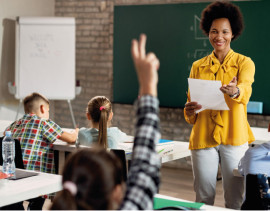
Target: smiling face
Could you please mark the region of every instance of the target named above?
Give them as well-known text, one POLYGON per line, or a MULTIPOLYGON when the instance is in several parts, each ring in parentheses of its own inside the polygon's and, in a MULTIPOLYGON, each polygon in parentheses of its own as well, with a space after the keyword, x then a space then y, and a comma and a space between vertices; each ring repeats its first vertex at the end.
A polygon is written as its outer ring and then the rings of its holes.
POLYGON ((230 49, 230 43, 233 37, 231 26, 229 20, 226 18, 218 18, 220 19, 215 19, 212 23, 209 33, 209 40, 214 49, 214 52, 217 53, 221 53, 226 55, 230 49))

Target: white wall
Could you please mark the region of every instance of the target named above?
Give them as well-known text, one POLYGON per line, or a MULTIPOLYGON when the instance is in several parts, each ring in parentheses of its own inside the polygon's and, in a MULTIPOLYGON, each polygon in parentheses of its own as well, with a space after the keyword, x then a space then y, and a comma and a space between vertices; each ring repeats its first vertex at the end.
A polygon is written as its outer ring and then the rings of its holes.
MULTIPOLYGON (((14 21, 17 16, 54 16, 55 12, 55 0, 0 0, 0 60, 0 120, 14 120, 16 116, 19 101, 15 99, 13 95, 9 94, 8 89, 7 82, 14 82, 15 64, 15 21, 14 21)), ((23 113, 23 106, 20 109, 20 117, 23 113)))

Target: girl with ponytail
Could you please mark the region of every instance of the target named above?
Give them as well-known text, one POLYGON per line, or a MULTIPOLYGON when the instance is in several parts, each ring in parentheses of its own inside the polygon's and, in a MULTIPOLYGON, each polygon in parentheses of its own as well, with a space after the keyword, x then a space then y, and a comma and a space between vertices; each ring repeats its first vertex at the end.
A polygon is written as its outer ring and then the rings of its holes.
MULTIPOLYGON (((153 203, 154 195, 157 193, 160 181, 160 158, 155 149, 157 143, 160 138, 159 115, 159 101, 157 97, 157 90, 159 61, 156 57, 154 53, 146 53, 145 49, 146 41, 146 35, 142 34, 139 41, 135 40, 132 41, 132 55, 139 81, 140 98, 135 102, 136 110, 135 135, 131 163, 126 186, 124 183, 121 163, 113 153, 101 147, 92 147, 89 149, 81 149, 73 153, 68 159, 64 167, 62 180, 63 190, 57 193, 52 205, 51 210, 139 210, 153 210, 153 203)), ((103 105, 107 110, 107 103, 99 105, 98 109, 103 105)))
POLYGON ((96 96, 89 101, 87 106, 86 113, 87 118, 90 122, 91 128, 81 128, 79 131, 78 141, 80 145, 84 145, 89 146, 93 144, 97 144, 105 148, 118 149, 118 143, 127 140, 127 135, 121 131, 116 127, 110 127, 111 122, 113 115, 111 102, 104 96, 96 96))

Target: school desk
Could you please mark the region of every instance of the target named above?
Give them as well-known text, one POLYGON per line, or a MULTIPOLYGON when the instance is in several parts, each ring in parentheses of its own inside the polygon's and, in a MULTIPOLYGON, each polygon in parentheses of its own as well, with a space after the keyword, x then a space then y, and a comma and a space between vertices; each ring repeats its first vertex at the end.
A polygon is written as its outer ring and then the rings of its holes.
POLYGON ((255 141, 251 144, 261 144, 265 142, 270 141, 270 133, 268 132, 268 128, 267 128, 251 127, 253 134, 255 138, 255 141))
MULTIPOLYGON (((156 149, 159 154, 161 158, 161 162, 163 163, 171 161, 190 156, 190 151, 188 148, 189 143, 188 142, 176 141, 171 141, 169 143, 159 144, 156 148, 156 149)), ((58 140, 57 139, 54 143, 53 149, 57 151, 58 151, 59 158, 58 163, 59 173, 61 173, 65 162, 65 152, 72 152, 77 150, 77 147, 73 144, 69 144, 65 142, 58 140)), ((120 143, 119 145, 120 149, 121 149, 125 150, 126 154, 126 159, 129 160, 131 159, 132 152, 132 147, 133 143, 120 143)), ((88 148, 90 147, 80 145, 80 148, 88 148)))
MULTIPOLYGON (((266 142, 269 141, 270 141, 270 133, 268 132, 268 128, 264 128, 252 127, 252 131, 254 135, 255 139, 255 141, 250 144, 252 145, 261 144, 266 142)), ((238 168, 235 168, 233 171, 233 175, 239 177, 244 177, 238 172, 238 168)))
MULTIPOLYGON (((39 173, 39 175, 18 180, 8 180, 4 179, 0 180, 0 207, 22 201, 42 195, 60 191, 62 190, 62 186, 61 182, 63 177, 60 175, 49 174, 43 173, 39 173)), ((155 197, 165 199, 184 202, 188 202, 192 203, 191 201, 183 200, 185 199, 176 198, 159 194, 156 194, 155 197)), ((202 205, 201 209, 204 210, 230 210, 228 209, 214 206, 206 205, 202 205)), ((0 169, 2 168, 0 165, 0 169)))
MULTIPOLYGON (((44 173, 40 173, 36 176, 35 176, 24 178, 18 180, 14 180, 0 179, 0 207, 26 200, 37 197, 41 195, 43 195, 60 191, 62 188, 61 182, 62 180, 62 176, 58 175, 44 173)), ((0 170, 2 171, 2 166, 0 166, 0 170)))

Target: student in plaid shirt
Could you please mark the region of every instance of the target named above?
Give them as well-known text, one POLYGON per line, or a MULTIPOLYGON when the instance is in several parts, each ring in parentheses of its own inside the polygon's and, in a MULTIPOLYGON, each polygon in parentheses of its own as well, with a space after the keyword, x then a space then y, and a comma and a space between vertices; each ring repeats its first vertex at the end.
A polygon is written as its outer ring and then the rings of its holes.
POLYGON ((153 53, 145 53, 146 36, 141 34, 140 41, 133 40, 132 45, 132 54, 134 63, 136 68, 140 86, 140 97, 136 104, 137 116, 135 136, 132 156, 132 160, 125 191, 124 192, 123 177, 121 180, 121 166, 118 165, 119 161, 110 153, 103 149, 84 149, 74 154, 70 157, 65 165, 63 173, 63 190, 56 196, 51 209, 56 210, 64 209, 65 210, 71 209, 76 210, 81 209, 88 210, 92 209, 97 210, 113 209, 130 210, 153 209, 153 197, 157 192, 160 180, 160 160, 158 155, 155 150, 155 143, 160 139, 158 109, 159 103, 157 97, 157 85, 158 79, 157 70, 159 67, 159 61, 153 53))
MULTIPOLYGON (((21 145, 23 160, 25 169, 38 171, 48 173, 55 173, 54 160, 54 153, 52 148, 53 142, 57 139, 70 143, 75 143, 78 136, 78 127, 73 133, 63 132, 62 130, 56 123, 49 119, 49 102, 47 98, 38 93, 33 93, 28 96, 23 101, 24 105, 25 115, 20 119, 11 124, 5 131, 11 131, 13 137, 19 140, 21 145)), ((42 201, 37 204, 43 205, 44 199, 39 200, 42 201)), ((38 207, 34 207, 34 209, 38 209, 38 207)))

